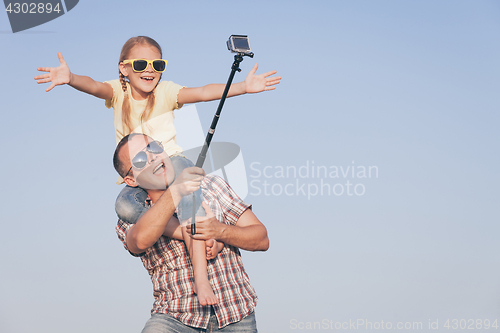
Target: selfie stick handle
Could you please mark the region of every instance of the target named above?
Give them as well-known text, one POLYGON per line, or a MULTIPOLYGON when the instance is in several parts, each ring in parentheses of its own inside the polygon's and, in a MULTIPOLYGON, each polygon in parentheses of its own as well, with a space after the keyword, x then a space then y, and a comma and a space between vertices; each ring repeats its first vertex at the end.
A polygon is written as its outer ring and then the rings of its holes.
MULTIPOLYGON (((206 158, 206 155, 214 133, 217 124, 220 117, 221 112, 236 71, 240 72, 241 70, 239 67, 240 62, 243 61, 243 56, 248 56, 252 58, 254 54, 251 52, 249 53, 237 53, 234 57, 234 61, 231 68, 231 72, 225 87, 223 94, 221 98, 210 128, 208 132, 203 146, 196 163, 196 167, 202 167, 206 158)), ((191 233, 193 236, 196 232, 195 222, 196 206, 196 200, 193 192, 193 217, 191 227, 191 233)))
MULTIPOLYGON (((248 54, 239 53, 234 56, 234 61, 231 68, 231 72, 225 87, 225 89, 221 98, 210 128, 207 134, 205 142, 196 162, 196 166, 201 168, 203 166, 209 146, 211 142, 216 126, 220 117, 220 114, 227 96, 229 90, 233 80, 236 71, 240 72, 241 70, 239 67, 240 62, 243 61, 243 56, 248 54)), ((253 53, 247 55, 253 58, 253 53)))

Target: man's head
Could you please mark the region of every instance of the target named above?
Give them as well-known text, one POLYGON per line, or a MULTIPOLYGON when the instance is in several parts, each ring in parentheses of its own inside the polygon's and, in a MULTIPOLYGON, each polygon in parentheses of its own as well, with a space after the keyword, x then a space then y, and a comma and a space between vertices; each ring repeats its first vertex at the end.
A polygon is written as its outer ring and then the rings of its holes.
POLYGON ((165 190, 173 181, 175 177, 175 172, 168 156, 159 142, 155 141, 147 135, 135 133, 132 133, 124 137, 117 146, 113 158, 113 163, 116 170, 124 180, 127 185, 134 187, 138 186, 147 190, 165 190))

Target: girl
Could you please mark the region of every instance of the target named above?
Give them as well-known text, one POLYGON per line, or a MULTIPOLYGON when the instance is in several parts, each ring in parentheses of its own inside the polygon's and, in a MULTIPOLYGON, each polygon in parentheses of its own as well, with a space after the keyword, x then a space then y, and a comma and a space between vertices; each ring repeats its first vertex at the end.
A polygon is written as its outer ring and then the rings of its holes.
MULTIPOLYGON (((221 99, 225 84, 209 84, 203 87, 187 88, 169 81, 159 82, 167 63, 162 57, 161 47, 155 40, 144 36, 129 38, 122 48, 119 60, 119 79, 105 82, 98 82, 89 77, 77 75, 71 72, 61 53, 57 53, 60 63, 60 67, 41 67, 37 70, 46 73, 35 77, 38 83, 52 83, 45 91, 51 91, 55 86, 67 84, 76 89, 105 100, 106 107, 114 109, 114 121, 117 144, 125 135, 132 133, 143 133, 161 142, 166 152, 170 156, 177 176, 184 168, 193 166, 193 163, 182 155, 182 150, 176 143, 176 134, 174 124, 174 110, 181 108, 183 104, 221 99)), ((144 205, 147 194, 143 189, 126 186, 118 196, 115 207, 119 218, 129 223, 135 223, 146 209, 144 205)), ((193 245, 192 259, 195 276, 195 285, 201 305, 216 304, 218 300, 213 293, 207 279, 206 266, 203 266, 205 249, 204 242, 194 240, 193 245)), ((228 97, 271 90, 279 83, 281 78, 272 76, 276 71, 255 75, 258 65, 256 64, 248 74, 244 81, 231 85, 228 97)), ((185 196, 178 207, 178 214, 181 221, 186 221, 192 209, 191 196, 185 196)), ((205 214, 203 208, 196 206, 197 216, 205 214)), ((201 191, 198 189, 196 203, 201 204, 201 191)), ((123 183, 121 177, 118 183, 123 183)))

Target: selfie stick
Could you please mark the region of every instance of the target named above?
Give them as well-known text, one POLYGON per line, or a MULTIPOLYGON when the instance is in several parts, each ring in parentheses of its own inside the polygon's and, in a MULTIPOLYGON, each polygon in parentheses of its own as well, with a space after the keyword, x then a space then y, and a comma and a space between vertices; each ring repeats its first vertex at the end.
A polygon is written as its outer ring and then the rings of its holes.
MULTIPOLYGON (((208 132, 203 146, 196 163, 196 167, 202 167, 206 158, 206 155, 210 144, 223 107, 226 98, 234 77, 236 71, 240 72, 241 70, 239 67, 240 62, 243 61, 243 56, 248 56, 253 58, 254 52, 245 53, 239 52, 234 57, 234 61, 231 68, 231 72, 225 87, 225 89, 221 98, 210 128, 208 132)), ((193 192, 193 217, 191 227, 191 233, 193 236, 196 232, 195 221, 196 198, 193 192)))

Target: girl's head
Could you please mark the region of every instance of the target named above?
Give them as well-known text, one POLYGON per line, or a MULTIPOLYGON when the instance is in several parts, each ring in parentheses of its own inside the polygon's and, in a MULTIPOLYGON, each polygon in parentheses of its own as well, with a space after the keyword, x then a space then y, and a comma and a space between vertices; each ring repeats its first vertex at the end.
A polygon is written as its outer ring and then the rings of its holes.
POLYGON ((119 60, 119 71, 122 88, 126 88, 126 77, 130 83, 132 95, 135 99, 146 99, 156 86, 161 78, 161 73, 152 68, 152 63, 148 64, 146 70, 139 72, 134 70, 133 63, 123 61, 138 59, 150 60, 161 59, 162 55, 161 47, 156 41, 149 37, 143 36, 137 36, 129 39, 122 48, 119 60))
POLYGON ((161 78, 161 73, 152 68, 152 64, 149 63, 144 71, 139 72, 134 70, 132 62, 127 62, 126 60, 140 59, 153 60, 162 58, 162 51, 160 46, 156 41, 149 37, 143 36, 131 37, 123 46, 120 54, 119 63, 119 74, 120 80, 125 96, 122 106, 122 119, 124 131, 123 136, 129 133, 133 130, 132 126, 130 100, 131 97, 137 100, 142 100, 147 98, 148 100, 145 110, 142 112, 140 120, 141 124, 148 120, 154 107, 155 97, 153 92, 161 78), (127 86, 127 82, 129 83, 132 96, 128 96, 127 86))
POLYGON ((136 36, 138 37, 133 37, 128 40, 127 41, 123 46, 120 54, 120 58, 119 62, 123 62, 122 61, 127 59, 127 57, 132 49, 137 45, 149 46, 154 48, 159 52, 161 57, 162 51, 160 45, 153 39, 149 37, 145 36, 136 36))

